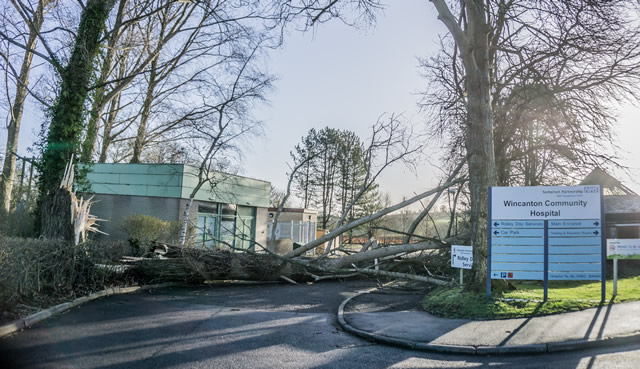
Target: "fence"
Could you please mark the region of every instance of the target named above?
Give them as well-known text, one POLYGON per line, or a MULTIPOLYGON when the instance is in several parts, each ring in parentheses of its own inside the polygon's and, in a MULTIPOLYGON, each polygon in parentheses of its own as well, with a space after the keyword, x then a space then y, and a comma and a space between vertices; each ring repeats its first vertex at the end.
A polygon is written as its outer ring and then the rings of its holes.
MULTIPOLYGON (((316 239, 316 222, 304 221, 285 221, 281 222, 278 222, 276 230, 276 239, 292 239, 294 243, 303 244, 303 245, 316 239)), ((268 225, 268 231, 267 235, 268 239, 271 239, 273 224, 271 221, 268 225)))

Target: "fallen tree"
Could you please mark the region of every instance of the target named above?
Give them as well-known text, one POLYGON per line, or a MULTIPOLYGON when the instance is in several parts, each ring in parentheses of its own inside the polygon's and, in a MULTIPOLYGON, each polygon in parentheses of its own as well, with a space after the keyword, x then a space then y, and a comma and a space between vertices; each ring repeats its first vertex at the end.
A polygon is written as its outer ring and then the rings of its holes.
MULTIPOLYGON (((220 248, 212 249, 178 246, 161 243, 152 244, 150 257, 129 260, 133 267, 134 273, 146 280, 157 281, 181 281, 195 283, 201 283, 208 280, 254 280, 267 281, 284 280, 294 283, 303 281, 312 282, 326 279, 360 275, 393 278, 398 278, 443 285, 452 284, 451 279, 441 276, 432 275, 427 268, 409 273, 391 271, 394 264, 409 260, 416 265, 429 264, 434 253, 448 250, 451 242, 469 237, 460 234, 444 240, 419 236, 419 242, 394 245, 379 245, 375 242, 370 242, 374 247, 361 247, 359 251, 351 249, 346 252, 340 252, 340 248, 333 250, 331 255, 325 254, 315 257, 305 256, 306 252, 337 238, 343 233, 432 195, 436 195, 463 180, 456 177, 457 169, 442 185, 375 213, 338 227, 324 236, 283 255, 276 254, 263 245, 254 242, 256 250, 236 249, 222 241, 220 248)), ((404 235, 408 232, 398 231, 404 235)), ((414 233, 414 226, 410 234, 414 233)))
MULTIPOLYGON (((407 253, 441 249, 447 247, 447 243, 437 240, 431 240, 414 244, 393 245, 339 258, 288 258, 268 252, 253 252, 245 250, 241 252, 219 249, 214 250, 170 245, 163 243, 157 243, 151 248, 156 257, 139 258, 129 261, 133 266, 133 272, 143 279, 157 282, 180 281, 191 283, 202 283, 208 280, 238 280, 267 281, 286 280, 290 282, 302 281, 313 282, 326 279, 360 275, 367 275, 406 279, 443 285, 450 284, 448 280, 435 277, 394 272, 378 269, 369 264, 372 260, 397 256, 407 258, 407 253)), ((430 255, 417 255, 413 258, 426 259, 430 255)))

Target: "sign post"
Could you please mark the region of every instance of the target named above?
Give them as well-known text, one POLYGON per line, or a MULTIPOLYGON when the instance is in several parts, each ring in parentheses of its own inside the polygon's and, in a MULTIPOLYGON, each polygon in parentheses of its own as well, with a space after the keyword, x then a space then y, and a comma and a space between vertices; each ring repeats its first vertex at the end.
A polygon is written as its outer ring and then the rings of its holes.
POLYGON ((607 239, 607 259, 613 259, 613 269, 614 279, 613 296, 617 296, 618 265, 618 259, 640 259, 640 239, 607 239))
POLYGON ((463 286, 463 269, 471 269, 473 264, 473 251, 471 246, 451 245, 451 267, 460 268, 460 285, 463 286))
POLYGON ((491 279, 544 280, 544 299, 548 299, 548 280, 602 280, 602 301, 605 297, 605 276, 603 211, 600 186, 538 186, 536 187, 489 187, 489 222, 488 226, 489 238, 488 244, 489 250, 487 290, 487 299, 491 296, 491 279))

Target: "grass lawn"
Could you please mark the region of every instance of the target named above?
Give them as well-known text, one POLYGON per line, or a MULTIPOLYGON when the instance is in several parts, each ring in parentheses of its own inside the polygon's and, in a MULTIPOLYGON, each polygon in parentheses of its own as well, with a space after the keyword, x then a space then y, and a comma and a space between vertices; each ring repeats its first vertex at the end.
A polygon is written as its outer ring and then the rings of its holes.
MULTIPOLYGON (((421 303, 424 310, 438 316, 450 318, 466 318, 482 320, 491 319, 503 319, 546 315, 580 310, 600 306, 601 283, 590 281, 586 282, 574 281, 549 281, 548 301, 543 304, 543 282, 514 282, 518 289, 514 291, 508 291, 496 296, 487 302, 484 293, 476 293, 466 292, 459 288, 438 288, 427 295, 421 303)), ((636 300, 640 300, 640 276, 618 279, 618 294, 612 301, 613 285, 613 280, 607 280, 606 287, 607 299, 604 304, 636 300)))

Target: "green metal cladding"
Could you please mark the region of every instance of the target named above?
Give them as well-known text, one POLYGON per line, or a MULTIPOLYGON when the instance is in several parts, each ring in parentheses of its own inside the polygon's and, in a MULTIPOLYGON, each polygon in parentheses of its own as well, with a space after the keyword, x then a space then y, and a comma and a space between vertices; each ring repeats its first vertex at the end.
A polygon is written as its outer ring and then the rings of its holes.
MULTIPOLYGON (((196 185, 198 169, 191 166, 180 164, 128 164, 111 163, 107 164, 93 164, 87 178, 91 186, 91 193, 102 194, 140 196, 165 197, 188 199, 196 185)), ((269 182, 224 173, 216 172, 212 174, 212 181, 202 186, 195 196, 195 200, 234 204, 258 207, 268 207, 271 186, 269 182)))

